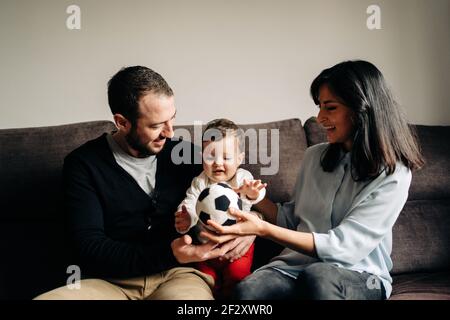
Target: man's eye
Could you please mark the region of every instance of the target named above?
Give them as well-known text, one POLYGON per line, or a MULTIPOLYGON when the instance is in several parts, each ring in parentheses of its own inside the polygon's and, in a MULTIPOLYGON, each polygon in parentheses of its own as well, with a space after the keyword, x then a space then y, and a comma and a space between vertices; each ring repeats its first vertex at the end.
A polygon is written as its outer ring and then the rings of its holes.
POLYGON ((337 108, 333 106, 328 106, 325 108, 329 111, 335 110, 337 108))

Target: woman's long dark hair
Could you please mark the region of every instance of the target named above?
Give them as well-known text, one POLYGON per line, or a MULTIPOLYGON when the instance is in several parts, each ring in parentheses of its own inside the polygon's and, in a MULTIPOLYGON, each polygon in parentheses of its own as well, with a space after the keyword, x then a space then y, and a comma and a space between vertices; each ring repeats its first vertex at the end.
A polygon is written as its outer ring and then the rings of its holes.
MULTIPOLYGON (((320 74, 312 83, 310 91, 314 102, 319 106, 319 90, 323 85, 327 85, 333 94, 342 99, 345 105, 353 110, 355 127, 351 157, 352 175, 355 181, 371 179, 379 175, 382 171, 386 170, 386 174, 392 174, 395 170, 396 164, 399 160, 407 167, 411 169, 417 169, 423 166, 424 162, 416 138, 415 133, 408 124, 402 110, 396 102, 381 72, 371 63, 364 61, 346 61, 324 70, 320 74)), ((342 148, 342 144, 330 144, 322 156, 321 165, 325 171, 330 172, 334 170, 339 162, 342 148)))

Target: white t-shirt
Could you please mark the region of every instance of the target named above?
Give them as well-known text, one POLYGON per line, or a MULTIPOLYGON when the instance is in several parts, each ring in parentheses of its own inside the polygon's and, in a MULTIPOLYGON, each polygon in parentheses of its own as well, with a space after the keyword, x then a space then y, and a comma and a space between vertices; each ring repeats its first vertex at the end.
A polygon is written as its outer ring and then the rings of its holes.
POLYGON ((143 158, 137 158, 130 155, 123 150, 117 143, 112 136, 112 134, 107 134, 107 140, 116 161, 125 171, 129 173, 143 190, 149 195, 153 192, 155 185, 155 180, 157 164, 157 160, 156 156, 151 156, 143 158))

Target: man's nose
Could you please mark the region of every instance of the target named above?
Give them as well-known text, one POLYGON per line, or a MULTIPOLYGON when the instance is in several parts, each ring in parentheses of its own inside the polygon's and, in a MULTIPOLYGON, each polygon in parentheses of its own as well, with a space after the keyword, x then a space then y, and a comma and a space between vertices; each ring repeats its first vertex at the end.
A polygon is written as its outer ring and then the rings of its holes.
POLYGON ((171 121, 170 121, 166 123, 165 124, 163 130, 161 134, 166 138, 172 138, 174 136, 173 125, 171 121))

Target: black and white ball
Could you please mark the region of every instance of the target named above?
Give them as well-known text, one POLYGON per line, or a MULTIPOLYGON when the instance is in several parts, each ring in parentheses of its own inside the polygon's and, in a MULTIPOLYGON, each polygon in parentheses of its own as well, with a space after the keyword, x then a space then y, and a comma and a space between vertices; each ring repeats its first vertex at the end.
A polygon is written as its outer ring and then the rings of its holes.
POLYGON ((207 224, 207 220, 212 220, 221 225, 231 225, 236 223, 236 219, 227 213, 228 208, 234 208, 242 210, 242 201, 234 190, 226 183, 217 183, 211 185, 203 190, 199 196, 196 205, 196 211, 200 221, 203 223, 206 228, 211 229, 207 224))

